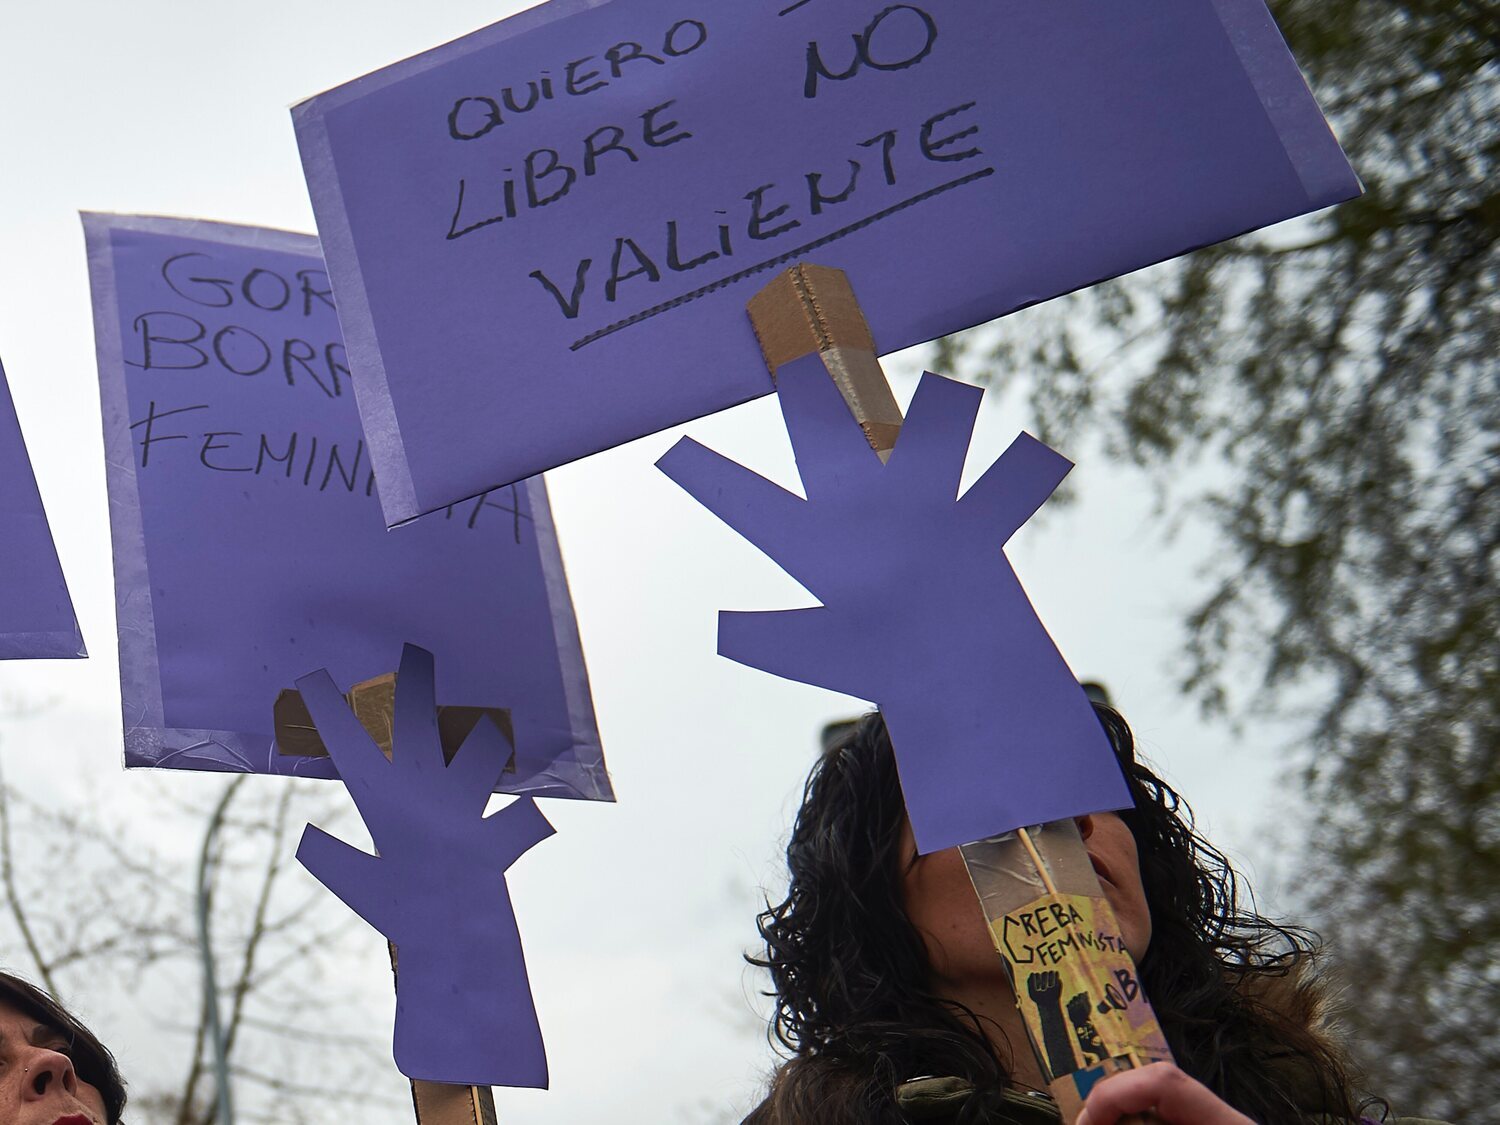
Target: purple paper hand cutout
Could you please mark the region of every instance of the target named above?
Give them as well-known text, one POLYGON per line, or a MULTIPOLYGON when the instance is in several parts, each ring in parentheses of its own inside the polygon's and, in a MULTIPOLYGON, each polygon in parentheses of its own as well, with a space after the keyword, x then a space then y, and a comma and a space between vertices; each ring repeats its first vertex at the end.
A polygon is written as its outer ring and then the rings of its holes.
POLYGON ((1023 433, 961 498, 958 487, 982 390, 928 373, 923 377, 889 463, 882 466, 816 354, 785 365, 778 373, 778 393, 807 497, 806 501, 686 438, 657 462, 661 470, 782 566, 823 603, 821 607, 788 611, 720 614, 719 653, 780 676, 873 700, 882 708, 896 750, 906 803, 919 850, 924 854, 1031 824, 1130 805, 1130 795, 1107 739, 1080 687, 1035 613, 1001 548, 1044 502, 1071 467, 1070 461, 1023 433))
POLYGON ((379 856, 367 855, 309 824, 296 854, 300 862, 330 890, 396 945, 398 966, 394 1056, 399 1069, 410 1078, 463 1085, 548 1086, 546 1057, 504 873, 522 854, 554 832, 531 799, 524 797, 486 819, 483 809, 511 751, 497 728, 483 718, 446 766, 437 728, 432 655, 408 644, 399 667, 392 756, 389 761, 364 731, 325 670, 300 679, 296 685, 373 839, 379 856))

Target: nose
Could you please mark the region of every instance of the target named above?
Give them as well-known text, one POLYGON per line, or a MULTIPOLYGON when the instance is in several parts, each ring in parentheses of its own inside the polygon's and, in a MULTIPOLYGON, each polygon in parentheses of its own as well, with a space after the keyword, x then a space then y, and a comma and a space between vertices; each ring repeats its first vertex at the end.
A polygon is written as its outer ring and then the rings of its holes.
POLYGON ((1074 818, 1082 840, 1087 841, 1094 831, 1094 816, 1087 814, 1074 818))
POLYGON ((77 1092, 77 1077, 71 1060, 63 1053, 46 1048, 38 1048, 31 1051, 23 1066, 22 1096, 24 1101, 38 1101, 44 1098, 57 1087, 71 1094, 77 1092))

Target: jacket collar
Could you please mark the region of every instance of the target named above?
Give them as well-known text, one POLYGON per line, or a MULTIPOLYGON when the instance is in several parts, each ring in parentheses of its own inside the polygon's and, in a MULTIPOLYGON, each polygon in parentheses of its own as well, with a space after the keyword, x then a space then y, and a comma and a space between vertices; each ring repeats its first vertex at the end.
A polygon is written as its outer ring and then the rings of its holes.
MULTIPOLYGON (((936 1125, 955 1119, 975 1087, 966 1080, 955 1077, 926 1077, 907 1081, 896 1088, 896 1100, 904 1116, 913 1122, 936 1125)), ((1007 1090, 1002 1093, 1003 1109, 990 1125, 1060 1125, 1061 1115, 1051 1097, 1043 1093, 1007 1090)))

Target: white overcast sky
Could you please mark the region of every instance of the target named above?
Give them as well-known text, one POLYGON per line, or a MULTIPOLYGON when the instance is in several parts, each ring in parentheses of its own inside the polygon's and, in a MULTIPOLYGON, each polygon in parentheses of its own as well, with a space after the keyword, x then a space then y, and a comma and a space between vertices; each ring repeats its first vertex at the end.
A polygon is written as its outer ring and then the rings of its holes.
MULTIPOLYGON (((747 1109, 773 1060, 746 996, 760 981, 742 968, 760 888, 778 889, 778 852, 822 723, 856 713, 859 703, 751 671, 714 656, 716 610, 806 604, 800 588, 651 467, 681 431, 786 482, 793 467, 774 401, 764 400, 548 474, 618 805, 545 804, 559 834, 522 859, 510 877, 552 1065, 551 1091, 497 1091, 502 1122, 710 1122, 747 1109)), ((511 14, 526 4, 469 0, 264 0, 256 5, 199 0, 9 0, 0 13, 0 350, 92 658, 88 661, 0 665, 0 696, 53 700, 50 709, 5 740, 7 776, 33 794, 61 802, 79 800, 85 782, 150 837, 164 782, 196 795, 221 782, 192 777, 144 778, 122 772, 109 536, 80 209, 176 215, 314 231, 287 108, 297 100, 511 14)), ((1190 604, 1212 537, 1191 522, 1170 545, 1159 536, 1147 483, 1076 448, 1078 503, 1022 531, 1009 555, 1075 672, 1106 681, 1152 756, 1191 798, 1217 840, 1267 873, 1281 864, 1269 826, 1286 813, 1275 734, 1262 729, 1240 743, 1204 724, 1175 690, 1182 611, 1190 604)), ((139 1074, 177 1071, 131 1021, 103 1015, 99 1029, 139 1074)), ((992 459, 1027 421, 1014 401, 986 408, 969 472, 992 459)), ((920 353, 890 362, 900 398, 910 396, 920 353)), ((376 1008, 388 1003, 389 983, 372 957, 368 986, 376 1008)), ((81 990, 72 998, 102 1014, 114 1008, 81 990)), ((138 997, 146 1009, 169 998, 138 997)))

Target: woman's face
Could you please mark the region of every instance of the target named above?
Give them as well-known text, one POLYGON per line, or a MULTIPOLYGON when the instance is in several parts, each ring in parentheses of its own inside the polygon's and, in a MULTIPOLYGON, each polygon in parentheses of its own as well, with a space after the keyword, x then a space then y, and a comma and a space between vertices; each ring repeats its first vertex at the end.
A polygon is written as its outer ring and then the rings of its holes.
POLYGON ((103 1096, 97 1088, 78 1077, 69 1055, 68 1035, 4 1004, 0 1004, 0 1120, 9 1125, 103 1125, 107 1118, 103 1096))
MULTIPOLYGON (((999 982, 1009 988, 986 922, 957 847, 919 857, 909 823, 903 825, 900 855, 909 860, 902 876, 902 895, 908 917, 924 940, 936 990, 943 991, 999 982)), ((1079 829, 1105 895, 1118 920, 1125 945, 1138 963, 1144 955, 1151 939, 1151 921, 1140 874, 1135 840, 1123 820, 1113 812, 1077 817, 1079 829)))

